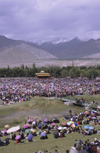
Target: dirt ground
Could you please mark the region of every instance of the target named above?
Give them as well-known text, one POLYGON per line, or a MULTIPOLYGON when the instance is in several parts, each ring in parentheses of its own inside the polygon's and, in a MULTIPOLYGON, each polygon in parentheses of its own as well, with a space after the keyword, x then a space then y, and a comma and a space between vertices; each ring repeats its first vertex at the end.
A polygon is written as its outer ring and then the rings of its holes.
POLYGON ((66 114, 66 111, 59 112, 57 113, 58 112, 54 113, 49 113, 51 112, 47 113, 44 113, 39 110, 40 109, 36 109, 34 110, 29 110, 31 111, 23 110, 19 111, 11 114, 10 115, 6 115, 1 118, 0 117, 0 122, 3 123, 9 124, 10 121, 13 122, 13 120, 17 120, 21 118, 27 120, 29 116, 30 117, 33 119, 42 120, 46 118, 51 119, 54 117, 64 117, 62 116, 66 114))
POLYGON ((66 66, 64 67, 68 66, 72 66, 72 63, 74 63, 74 66, 95 66, 100 65, 100 59, 82 59, 78 60, 44 60, 30 61, 29 62, 23 61, 15 61, 11 62, 13 61, 8 61, 0 62, 0 68, 4 67, 8 67, 8 64, 11 68, 17 66, 22 66, 20 65, 24 64, 24 66, 32 67, 33 63, 34 62, 36 66, 36 67, 40 67, 44 66, 46 67, 53 66, 57 66, 61 67, 66 66))

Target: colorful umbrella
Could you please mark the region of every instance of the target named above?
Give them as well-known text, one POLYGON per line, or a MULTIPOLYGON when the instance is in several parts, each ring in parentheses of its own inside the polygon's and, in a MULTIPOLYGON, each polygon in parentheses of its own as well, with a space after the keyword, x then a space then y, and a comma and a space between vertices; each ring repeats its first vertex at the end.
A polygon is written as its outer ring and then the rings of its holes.
POLYGON ((62 122, 61 124, 62 126, 66 126, 67 124, 67 122, 62 122))
POLYGON ((47 123, 43 122, 44 123, 40 123, 43 125, 47 125, 47 123))
POLYGON ((25 124, 29 127, 30 127, 32 126, 28 123, 25 124))
POLYGON ((37 131, 34 129, 30 129, 31 132, 34 133, 37 131))
POLYGON ((8 131, 7 130, 3 130, 0 132, 4 133, 8 131))
POLYGON ((89 129, 89 126, 87 125, 84 126, 85 129, 89 129))
POLYGON ((51 123, 51 125, 56 125, 56 123, 51 123))
POLYGON ((26 133, 28 134, 30 131, 30 129, 26 129, 25 132, 26 133))
POLYGON ((28 127, 26 124, 22 127, 25 129, 29 128, 28 127))
POLYGON ((45 123, 49 122, 49 121, 46 117, 44 120, 45 123))
POLYGON ((72 127, 76 127, 75 123, 73 123, 69 126, 72 127))
POLYGON ((14 138, 17 140, 21 138, 21 135, 18 135, 14 138))
POLYGON ((90 126, 89 129, 90 130, 94 129, 94 127, 92 126, 90 126))
POLYGON ((32 123, 32 120, 30 119, 28 119, 28 123, 32 123))
POLYGON ((92 117, 93 120, 98 119, 96 117, 92 117))
POLYGON ((72 123, 71 122, 67 122, 67 124, 69 127, 72 123))

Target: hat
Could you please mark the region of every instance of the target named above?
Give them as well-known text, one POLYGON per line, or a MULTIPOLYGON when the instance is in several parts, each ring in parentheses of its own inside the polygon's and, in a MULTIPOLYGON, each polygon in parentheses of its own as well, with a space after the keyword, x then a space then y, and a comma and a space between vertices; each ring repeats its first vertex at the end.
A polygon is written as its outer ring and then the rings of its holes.
POLYGON ((40 151, 37 152, 40 153, 41 153, 41 149, 40 151))

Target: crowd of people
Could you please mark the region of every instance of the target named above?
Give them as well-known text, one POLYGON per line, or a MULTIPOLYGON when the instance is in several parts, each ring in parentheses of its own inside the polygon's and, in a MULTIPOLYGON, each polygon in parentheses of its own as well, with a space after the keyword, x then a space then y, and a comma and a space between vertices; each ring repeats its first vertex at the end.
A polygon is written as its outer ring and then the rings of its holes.
POLYGON ((90 80, 86 78, 72 78, 69 77, 65 78, 49 78, 45 79, 31 78, 13 78, 13 79, 8 78, 0 79, 0 98, 5 102, 2 104, 9 103, 13 103, 30 100, 31 96, 37 96, 35 95, 50 97, 62 97, 72 95, 73 97, 73 95, 96 94, 100 94, 100 82, 96 82, 96 80, 90 80))
MULTIPOLYGON (((100 94, 100 82, 97 83, 96 80, 89 80, 86 78, 71 78, 67 77, 69 78, 49 78, 45 79, 31 78, 8 78, 0 79, 0 99, 4 100, 3 101, 3 104, 7 104, 20 102, 25 101, 30 101, 30 98, 39 95, 37 96, 56 97, 62 97, 67 96, 90 94, 88 95, 96 94, 100 94)), ((100 117, 99 119, 97 110, 88 110, 79 114, 72 114, 72 111, 70 110, 68 115, 63 116, 63 122, 61 124, 58 118, 49 119, 45 119, 42 121, 28 117, 28 119, 23 126, 18 129, 17 128, 18 135, 15 134, 14 131, 10 131, 10 133, 7 131, 11 128, 9 127, 6 128, 2 131, 0 131, 0 146, 10 145, 10 141, 14 141, 15 144, 22 143, 24 143, 34 141, 35 136, 40 136, 41 140, 49 138, 49 134, 53 134, 54 139, 58 139, 61 138, 66 137, 66 134, 70 134, 71 133, 76 132, 79 134, 87 135, 98 134, 100 135, 100 130, 97 130, 94 126, 90 126, 91 124, 100 126, 100 117), (1 139, 5 136, 8 136, 3 140, 1 139)), ((100 143, 99 141, 97 142, 95 137, 96 145, 95 142, 90 142, 88 139, 84 144, 81 139, 81 141, 76 140, 74 146, 75 149, 80 153, 83 151, 85 151, 89 153, 97 153, 97 149, 95 152, 93 149, 96 148, 96 149, 100 148, 100 143)), ((81 102, 81 100, 77 99, 77 102, 81 102)), ((69 150, 66 150, 66 153, 69 153, 69 150)), ((48 153, 47 149, 44 153, 48 153)), ((54 153, 58 153, 57 149, 54 153)), ((42 151, 37 152, 42 153, 42 151)))
POLYGON ((82 152, 87 153, 99 153, 100 151, 99 152, 100 148, 100 143, 98 139, 97 141, 97 137, 96 139, 95 137, 93 142, 89 142, 91 141, 88 139, 83 143, 83 141, 81 140, 77 140, 76 138, 74 145, 74 147, 72 147, 72 150, 71 149, 70 153, 74 152, 72 151, 74 149, 77 149, 75 150, 79 153, 84 153, 82 152))
MULTIPOLYGON (((35 139, 36 136, 39 136, 41 140, 50 138, 49 137, 49 134, 53 134, 54 139, 58 139, 61 138, 66 137, 66 134, 70 134, 71 133, 76 132, 80 134, 87 135, 97 134, 100 135, 100 129, 97 130, 94 126, 96 126, 94 125, 100 126, 100 119, 96 110, 90 110, 77 114, 73 114, 71 110, 70 109, 68 114, 63 116, 62 118, 63 122, 60 122, 58 118, 55 117, 51 119, 44 118, 46 119, 42 120, 34 119, 30 117, 29 116, 22 127, 18 126, 14 128, 18 128, 15 130, 14 129, 9 127, 9 125, 5 125, 5 129, 1 131, 0 132, 0 137, 1 137, 0 142, 0 146, 8 145, 11 142, 9 141, 14 141, 15 144, 30 142, 34 142, 33 138, 35 139), (4 141, 1 140, 5 135, 6 136, 6 140, 5 138, 4 141), (15 131, 17 131, 17 136, 15 132, 15 131), (92 123, 92 127, 91 125, 92 123)), ((87 153, 94 153, 93 148, 94 150, 94 146, 95 146, 97 150, 97 147, 100 147, 100 143, 95 137, 95 141, 94 142, 90 142, 88 139, 84 144, 81 139, 81 141, 75 140, 74 147, 77 151, 81 153, 82 150, 87 151, 87 153), (89 149, 92 148, 92 150, 89 149)), ((67 152, 68 153, 68 149, 67 152)), ((95 153, 97 153, 96 151, 95 153)))

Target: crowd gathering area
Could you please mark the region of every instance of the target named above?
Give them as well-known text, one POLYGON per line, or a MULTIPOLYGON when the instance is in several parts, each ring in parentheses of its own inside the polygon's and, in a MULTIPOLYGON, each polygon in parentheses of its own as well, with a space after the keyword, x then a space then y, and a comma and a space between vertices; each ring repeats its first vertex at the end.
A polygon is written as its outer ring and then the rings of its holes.
MULTIPOLYGON (((77 135, 83 135, 85 138, 85 142, 81 138, 79 141, 78 137, 74 138, 75 140, 72 147, 69 149, 67 149, 67 143, 66 146, 66 153, 99 153, 100 151, 100 139, 97 138, 97 136, 100 136, 100 114, 97 109, 89 110, 89 109, 79 113, 80 114, 74 113, 73 113, 71 109, 66 115, 62 116, 61 119, 54 117, 50 119, 49 118, 45 118, 42 120, 36 119, 38 118, 33 118, 30 116, 27 117, 27 120, 23 121, 23 125, 19 125, 12 127, 8 124, 4 126, 0 132, 0 147, 7 146, 11 145, 9 144, 13 142, 14 146, 15 145, 30 143, 35 143, 36 139, 37 136, 39 140, 43 141, 49 139, 49 136, 52 135, 54 140, 66 138, 67 140, 67 135, 69 135, 73 133, 77 133, 77 135), (93 141, 90 140, 92 139, 87 139, 87 136, 93 137, 91 136, 95 135, 95 137, 93 141)), ((88 80, 86 77, 85 79, 81 78, 51 78, 47 79, 27 78, 20 79, 16 78, 18 79, 0 79, 0 97, 3 101, 3 105, 8 104, 14 104, 18 102, 30 101, 30 98, 36 96, 36 95, 49 97, 54 96, 59 97, 63 97, 67 95, 76 95, 93 94, 95 91, 95 95, 100 93, 100 83, 95 80, 88 80)), ((37 152, 32 151, 35 153, 50 153, 51 151, 47 149, 48 150, 42 151, 43 150, 37 148, 37 152)), ((54 149, 53 153, 60 153, 58 149, 54 149)))
MULTIPOLYGON (((30 143, 30 142, 33 143, 35 142, 35 138, 37 137, 42 141, 49 139, 49 135, 53 135, 53 139, 57 140, 66 137, 67 139, 67 135, 74 133, 80 134, 86 137, 86 141, 84 142, 75 138, 75 141, 73 145, 68 151, 66 143, 66 152, 69 153, 74 153, 78 152, 83 153, 83 151, 89 153, 94 153, 100 152, 100 139, 99 141, 96 137, 98 135, 100 135, 100 128, 99 130, 100 124, 100 118, 97 110, 87 110, 78 114, 73 114, 71 110, 69 110, 68 114, 63 116, 61 120, 60 119, 55 117, 51 119, 46 118, 43 120, 34 119, 30 117, 27 118, 27 120, 25 120, 23 125, 18 125, 14 127, 12 127, 9 125, 5 125, 3 129, 0 132, 0 147, 7 146, 12 142, 14 143, 14 145, 30 143), (91 142, 87 137, 89 135, 91 139, 92 134, 93 135, 95 135, 95 139, 91 142)), ((47 150, 43 152, 40 150, 38 150, 38 153, 44 153, 48 152, 50 153, 50 150, 47 150)), ((55 152, 56 153, 58 152, 58 150, 54 150, 55 152)))
POLYGON ((65 97, 71 95, 82 95, 86 94, 91 95, 96 94, 100 94, 100 82, 97 82, 96 79, 89 80, 88 78, 81 78, 83 77, 76 78, 72 78, 69 77, 65 78, 47 78, 43 79, 33 78, 15 78, 11 79, 9 78, 0 79, 0 97, 3 101, 3 104, 12 104, 18 102, 26 101, 30 100, 30 97, 37 96, 54 97, 59 97, 57 98, 65 97))

